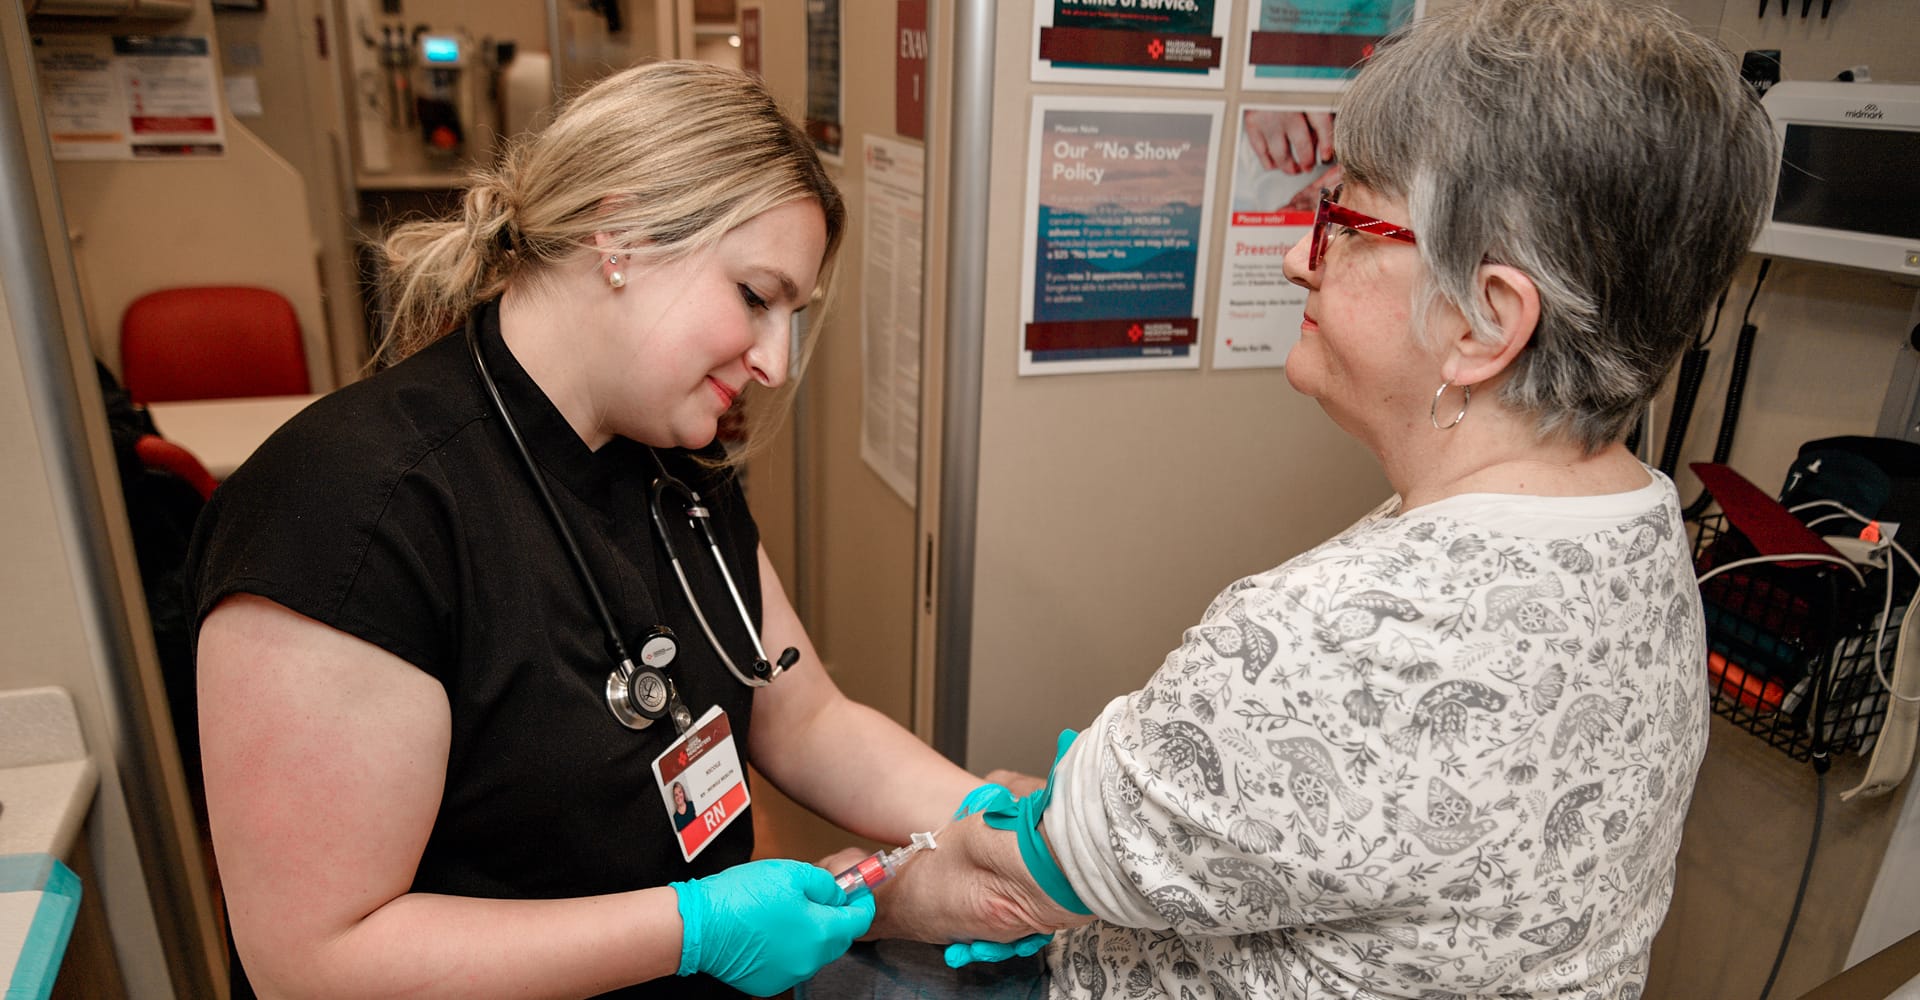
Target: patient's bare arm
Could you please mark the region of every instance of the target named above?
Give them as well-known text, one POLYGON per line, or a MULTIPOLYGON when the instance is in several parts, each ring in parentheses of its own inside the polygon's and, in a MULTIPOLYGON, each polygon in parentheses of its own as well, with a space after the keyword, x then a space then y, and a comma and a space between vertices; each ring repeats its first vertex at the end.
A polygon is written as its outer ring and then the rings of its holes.
POLYGON ((920 853, 877 893, 878 913, 869 935, 943 944, 958 941, 1011 941, 1030 934, 1050 932, 1090 922, 1092 918, 1071 913, 1051 900, 1027 873, 1014 833, 989 828, 977 813, 950 824, 938 834, 938 848, 920 853))

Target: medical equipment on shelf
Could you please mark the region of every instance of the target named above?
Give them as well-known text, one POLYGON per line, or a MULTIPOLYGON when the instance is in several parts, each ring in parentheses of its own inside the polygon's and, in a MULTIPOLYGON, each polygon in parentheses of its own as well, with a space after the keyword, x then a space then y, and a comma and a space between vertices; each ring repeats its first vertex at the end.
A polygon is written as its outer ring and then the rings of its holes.
POLYGON ((1767 222, 1752 251, 1920 278, 1920 174, 1911 168, 1920 158, 1920 84, 1855 83, 1786 81, 1769 88, 1762 102, 1773 123, 1782 152, 1775 195, 1767 222))
POLYGON ((937 845, 933 832, 911 834, 911 843, 895 849, 878 851, 836 875, 836 881, 845 892, 850 901, 877 888, 894 877, 906 862, 923 850, 935 849, 937 845))
MULTIPOLYGON (((649 512, 659 538, 666 550, 683 594, 716 654, 739 682, 750 687, 763 687, 799 660, 799 650, 788 646, 771 664, 708 522, 710 516, 696 492, 668 472, 656 453, 648 449, 659 473, 649 488, 649 512), (757 656, 751 666, 752 675, 741 671, 716 637, 695 595, 661 513, 661 500, 670 494, 681 498, 684 516, 702 535, 757 656)), ((482 356, 471 319, 463 331, 474 366, 590 598, 617 661, 604 690, 609 709, 619 722, 631 729, 643 730, 660 718, 671 716, 677 732, 685 732, 692 725, 692 714, 682 702, 671 679, 663 672, 678 652, 672 631, 664 626, 655 626, 642 644, 639 665, 629 655, 600 588, 517 427, 482 356)))
POLYGON ((445 9, 439 21, 415 23, 400 18, 398 3, 369 0, 342 0, 342 23, 348 26, 342 48, 350 98, 341 109, 354 140, 350 151, 356 187, 366 190, 426 190, 463 187, 467 169, 491 164, 503 152, 502 140, 509 132, 507 100, 515 100, 512 131, 534 128, 553 102, 552 66, 545 53, 529 51, 490 30, 502 22, 483 11, 445 9), (520 85, 510 93, 506 86, 512 76, 520 85))
POLYGON ((464 80, 471 45, 460 33, 432 32, 422 26, 415 28, 411 37, 412 63, 417 68, 418 78, 414 84, 415 112, 420 128, 420 139, 430 164, 437 168, 449 168, 466 153, 468 124, 473 120, 475 109, 464 80))

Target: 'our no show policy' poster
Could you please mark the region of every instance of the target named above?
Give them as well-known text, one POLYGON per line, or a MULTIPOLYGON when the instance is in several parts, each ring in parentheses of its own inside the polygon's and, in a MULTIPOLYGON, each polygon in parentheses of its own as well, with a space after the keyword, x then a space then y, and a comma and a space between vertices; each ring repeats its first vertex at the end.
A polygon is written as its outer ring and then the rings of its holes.
POLYGON ((1024 241, 1020 375, 1198 367, 1199 295, 1205 284, 1207 229, 1222 108, 1221 102, 1041 96, 1033 99, 1024 241))

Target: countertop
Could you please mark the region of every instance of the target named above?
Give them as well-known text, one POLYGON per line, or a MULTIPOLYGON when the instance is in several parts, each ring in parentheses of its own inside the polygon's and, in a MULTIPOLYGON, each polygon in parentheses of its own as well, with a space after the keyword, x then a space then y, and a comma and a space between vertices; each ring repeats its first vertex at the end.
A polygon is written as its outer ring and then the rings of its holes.
POLYGON ((79 836, 98 780, 95 765, 86 753, 72 699, 59 687, 0 692, 0 985, 7 1000, 36 1000, 47 996, 57 975, 78 910, 81 886, 64 862, 79 836))

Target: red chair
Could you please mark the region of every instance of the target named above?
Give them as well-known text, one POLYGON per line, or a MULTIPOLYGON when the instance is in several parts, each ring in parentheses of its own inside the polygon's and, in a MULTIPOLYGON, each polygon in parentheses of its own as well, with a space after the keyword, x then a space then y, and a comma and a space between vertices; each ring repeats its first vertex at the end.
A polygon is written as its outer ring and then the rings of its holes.
POLYGON ((292 305, 282 295, 264 288, 228 286, 168 288, 142 296, 128 307, 121 325, 122 382, 135 403, 181 400, 306 394, 311 391, 300 327, 292 305))
POLYGON ((170 472, 180 477, 193 487, 203 501, 210 499, 219 482, 191 452, 175 443, 152 434, 143 434, 135 441, 135 453, 146 468, 170 472))

